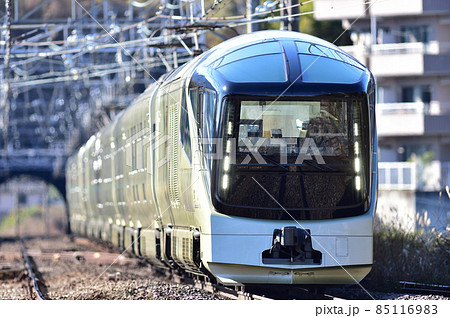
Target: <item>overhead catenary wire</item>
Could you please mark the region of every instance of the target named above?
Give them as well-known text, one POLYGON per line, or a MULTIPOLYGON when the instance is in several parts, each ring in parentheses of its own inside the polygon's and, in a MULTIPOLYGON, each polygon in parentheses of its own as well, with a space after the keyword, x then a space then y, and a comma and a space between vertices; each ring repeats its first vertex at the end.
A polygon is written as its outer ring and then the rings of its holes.
MULTIPOLYGON (((203 17, 194 19, 194 23, 170 27, 165 27, 175 31, 174 34, 161 35, 155 37, 153 32, 152 37, 134 40, 122 41, 119 43, 99 43, 96 41, 105 37, 136 28, 141 25, 162 19, 169 18, 169 16, 154 16, 132 24, 117 30, 111 30, 109 33, 99 34, 93 38, 94 42, 89 44, 85 38, 75 39, 70 45, 84 44, 69 49, 67 41, 50 41, 30 43, 25 40, 21 41, 20 45, 33 47, 38 46, 47 46, 52 48, 44 51, 40 50, 37 57, 35 52, 19 51, 15 50, 11 55, 16 59, 30 59, 29 62, 35 62, 39 59, 45 59, 65 55, 82 54, 91 53, 108 49, 114 49, 120 47, 125 47, 130 48, 134 51, 133 47, 138 49, 143 49, 138 47, 144 45, 148 47, 152 46, 156 47, 161 46, 165 41, 165 45, 177 42, 181 39, 193 38, 199 34, 212 30, 227 28, 233 28, 251 23, 274 22, 289 18, 311 14, 316 12, 313 10, 311 11, 288 15, 282 17, 278 16, 273 16, 261 19, 248 20, 245 15, 236 17, 232 21, 227 17, 220 17, 216 18, 208 24, 200 24, 204 21, 209 22, 204 19, 207 14, 203 17), (184 32, 180 34, 177 30, 183 30, 184 32), (51 45, 62 45, 56 48, 51 45)), ((264 14, 272 14, 287 8, 277 8, 264 14)), ((172 16, 172 18, 182 21, 188 21, 189 17, 176 17, 172 16)), ((293 7, 300 6, 316 0, 311 0, 290 6, 293 7)), ((219 9, 230 3, 221 1, 217 4, 224 4, 219 9)), ((250 17, 260 16, 260 13, 253 13, 250 17)), ((27 63, 23 61, 17 61, 19 66, 27 63)), ((371 3, 374 1, 368 1, 363 4, 371 3)), ((68 76, 59 74, 65 78, 68 76)), ((208 10, 208 13, 215 10, 208 10)), ((54 76, 59 76, 55 72, 54 76)), ((344 6, 350 7, 355 5, 344 6)))
MULTIPOLYGON (((313 14, 317 12, 317 10, 314 10, 306 12, 301 12, 297 14, 293 14, 281 16, 277 16, 269 17, 261 19, 253 20, 244 20, 245 16, 242 16, 242 19, 237 21, 217 19, 216 22, 220 22, 228 25, 220 27, 215 28, 231 27, 235 27, 248 24, 270 22, 274 22, 289 18, 301 16, 306 15, 313 14)), ((389 0, 379 0, 381 1, 373 0, 369 0, 367 1, 356 5, 360 6, 362 4, 372 4, 376 2, 383 2, 389 0)), ((353 3, 352 5, 340 6, 340 8, 349 8, 357 6, 353 3)), ((257 13, 252 15, 253 16, 261 15, 261 13, 257 13)), ((271 14, 271 11, 266 12, 271 14)), ((312 1, 318 1, 314 0, 312 1)))

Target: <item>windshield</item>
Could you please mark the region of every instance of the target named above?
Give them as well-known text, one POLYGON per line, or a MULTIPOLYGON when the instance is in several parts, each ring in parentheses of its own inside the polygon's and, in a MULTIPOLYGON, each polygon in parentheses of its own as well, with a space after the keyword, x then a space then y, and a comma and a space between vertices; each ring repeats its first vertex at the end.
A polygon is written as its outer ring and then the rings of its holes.
POLYGON ((251 145, 257 146, 259 154, 270 155, 273 159, 285 164, 290 157, 289 163, 299 163, 298 155, 310 152, 313 159, 320 163, 324 163, 324 158, 328 161, 338 157, 340 162, 349 161, 349 152, 348 145, 349 135, 348 104, 344 101, 333 101, 328 100, 324 101, 241 101, 238 124, 238 153, 244 153, 252 150, 251 145))
POLYGON ((282 211, 285 209, 294 214, 296 219, 318 219, 345 216, 347 212, 355 208, 361 210, 367 196, 368 174, 368 146, 367 132, 363 120, 363 101, 356 99, 330 98, 303 100, 278 100, 252 99, 232 97, 226 100, 226 113, 222 132, 224 140, 224 160, 218 163, 216 188, 218 201, 227 207, 229 213, 254 217, 286 219, 291 217, 282 211), (245 212, 235 212, 244 207, 254 208, 245 212))

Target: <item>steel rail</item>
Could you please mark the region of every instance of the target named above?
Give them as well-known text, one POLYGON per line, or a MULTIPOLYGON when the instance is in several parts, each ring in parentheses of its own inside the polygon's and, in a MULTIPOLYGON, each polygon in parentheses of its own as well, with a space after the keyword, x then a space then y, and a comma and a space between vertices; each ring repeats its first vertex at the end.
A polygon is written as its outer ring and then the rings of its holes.
POLYGON ((432 294, 437 295, 450 296, 450 286, 433 284, 417 283, 414 282, 400 281, 401 286, 401 290, 407 292, 412 292, 420 294, 432 294))
POLYGON ((20 241, 21 245, 22 255, 25 261, 27 270, 28 276, 32 279, 34 288, 36 292, 36 293, 41 300, 47 300, 40 290, 36 277, 35 273, 32 266, 27 250, 23 241, 22 240, 20 241))

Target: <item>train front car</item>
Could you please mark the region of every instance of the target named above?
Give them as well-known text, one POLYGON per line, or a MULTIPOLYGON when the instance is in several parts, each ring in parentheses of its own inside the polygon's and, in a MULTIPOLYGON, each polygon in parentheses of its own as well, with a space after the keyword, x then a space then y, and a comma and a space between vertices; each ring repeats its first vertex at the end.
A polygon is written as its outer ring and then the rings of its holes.
POLYGON ((372 266, 373 219, 376 202, 377 178, 376 135, 374 108, 374 80, 367 68, 333 45, 314 37, 294 32, 266 31, 237 37, 221 45, 199 63, 190 81, 191 100, 199 125, 199 134, 202 138, 204 181, 210 193, 210 213, 201 230, 202 262, 223 284, 353 284, 366 277, 372 266), (203 94, 203 103, 196 103, 196 95, 197 91, 203 94))

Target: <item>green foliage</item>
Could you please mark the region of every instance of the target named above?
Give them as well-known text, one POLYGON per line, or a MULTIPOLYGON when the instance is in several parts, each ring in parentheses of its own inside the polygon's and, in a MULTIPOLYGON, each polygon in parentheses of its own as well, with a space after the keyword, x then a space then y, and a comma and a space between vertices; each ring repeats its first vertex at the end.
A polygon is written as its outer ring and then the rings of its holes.
POLYGON ((413 155, 406 161, 411 162, 419 162, 423 164, 423 165, 427 165, 431 164, 431 163, 434 158, 434 152, 430 151, 426 151, 421 155, 416 155, 414 152, 413 155))
MULTIPOLYGON (((335 44, 336 45, 351 45, 350 35, 348 31, 344 32, 340 21, 319 21, 315 20, 313 15, 314 5, 310 2, 299 7, 300 13, 309 13, 300 16, 300 30, 301 32, 313 35, 335 44)), ((209 15, 211 17, 227 17, 245 14, 246 4, 246 0, 226 1, 219 3, 209 15)), ((207 33, 207 46, 211 47, 224 41, 220 36, 228 38, 247 32, 245 25, 236 28, 232 30, 227 28, 207 33)), ((260 30, 279 30, 281 24, 278 22, 268 22, 260 23, 260 30)), ((214 0, 207 0, 204 7, 209 8, 214 2, 214 0)), ((280 16, 279 11, 272 13, 272 16, 280 16)), ((260 1, 261 5, 266 1, 260 1)))
MULTIPOLYGON (((345 45, 352 45, 352 42, 350 38, 350 34, 347 30, 345 33, 341 23, 342 22, 337 20, 333 21, 319 21, 315 20, 313 14, 309 14, 305 15, 302 15, 300 21, 300 28, 301 32, 313 35, 323 39, 329 42, 333 43, 338 46, 345 45)), ((312 12, 314 9, 313 3, 311 2, 300 7, 301 12, 312 12)))
MULTIPOLYGON (((25 208, 19 210, 19 220, 23 221, 25 219, 31 216, 41 216, 42 212, 38 206, 33 206, 25 208)), ((16 223, 16 219, 17 215, 16 211, 11 211, 9 215, 2 220, 1 219, 0 226, 0 230, 3 230, 8 228, 12 228, 14 227, 16 223)))
POLYGON ((374 264, 371 272, 364 281, 365 285, 372 289, 385 290, 393 291, 399 288, 398 281, 410 281, 420 283, 437 284, 450 285, 450 276, 448 275, 450 270, 450 236, 446 233, 441 233, 434 231, 426 233, 422 231, 409 232, 387 225, 381 224, 376 227, 374 235, 374 264))
POLYGON ((59 191, 53 185, 49 185, 48 188, 48 197, 50 201, 54 201, 63 200, 63 199, 59 191))

